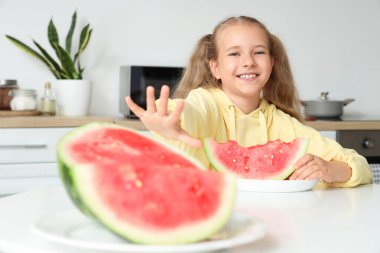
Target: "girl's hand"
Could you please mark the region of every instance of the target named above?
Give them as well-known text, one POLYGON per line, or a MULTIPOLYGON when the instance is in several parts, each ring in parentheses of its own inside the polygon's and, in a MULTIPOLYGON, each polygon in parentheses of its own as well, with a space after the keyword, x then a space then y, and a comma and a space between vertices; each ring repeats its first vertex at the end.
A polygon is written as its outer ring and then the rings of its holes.
POLYGON ((292 180, 318 179, 320 179, 328 183, 339 182, 346 182, 351 176, 351 169, 346 163, 337 161, 327 161, 317 156, 306 154, 298 160, 295 165, 296 170, 292 174, 289 179, 292 180))
POLYGON ((189 135, 181 128, 180 121, 180 116, 183 110, 184 106, 184 101, 179 99, 176 106, 173 111, 168 111, 168 101, 170 92, 170 88, 165 85, 161 87, 160 96, 160 100, 158 106, 156 106, 154 92, 154 88, 150 86, 147 87, 146 92, 147 110, 145 110, 139 106, 128 96, 125 99, 128 106, 136 116, 140 118, 145 127, 150 130, 155 132, 164 137, 181 141, 191 146, 196 147, 200 147, 203 143, 199 140, 194 138, 189 135))

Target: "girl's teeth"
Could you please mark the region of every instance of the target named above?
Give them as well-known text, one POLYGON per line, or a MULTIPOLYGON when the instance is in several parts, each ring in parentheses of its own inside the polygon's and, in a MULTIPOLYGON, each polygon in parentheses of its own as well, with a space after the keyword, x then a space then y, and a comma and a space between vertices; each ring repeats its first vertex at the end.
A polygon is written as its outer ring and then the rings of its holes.
POLYGON ((254 74, 248 74, 250 75, 247 74, 245 75, 240 75, 240 78, 245 79, 253 78, 257 76, 254 74))

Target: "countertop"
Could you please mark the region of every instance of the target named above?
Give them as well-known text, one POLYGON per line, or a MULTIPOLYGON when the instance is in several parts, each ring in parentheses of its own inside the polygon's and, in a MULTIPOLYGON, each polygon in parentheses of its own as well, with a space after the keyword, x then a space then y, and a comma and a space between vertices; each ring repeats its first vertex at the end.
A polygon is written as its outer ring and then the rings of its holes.
MULTIPOLYGON (((139 120, 135 119, 128 119, 120 117, 105 117, 99 116, 77 117, 60 117, 56 116, 52 117, 34 116, 26 116, 22 117, 0 117, 0 128, 21 128, 44 127, 74 127, 97 121, 100 122, 111 122, 119 124, 139 130, 144 130, 145 128, 139 120)), ((315 120, 317 121, 306 121, 305 124, 321 131, 348 130, 380 130, 380 120, 355 120, 331 121, 315 120)))
MULTIPOLYGON (((237 203, 234 212, 247 215, 264 223, 266 230, 264 237, 243 246, 222 250, 223 252, 244 253, 258 252, 263 253, 302 253, 339 252, 352 253, 357 252, 376 253, 380 252, 380 245, 378 239, 380 232, 380 185, 370 184, 352 188, 317 189, 301 192, 293 192, 267 193, 238 191, 237 203)), ((105 252, 94 250, 80 250, 73 241, 81 241, 84 235, 71 233, 61 235, 60 243, 54 242, 48 243, 45 238, 37 237, 30 229, 30 225, 35 224, 42 219, 62 216, 53 216, 65 211, 76 210, 62 186, 56 186, 22 193, 0 199, 0 252, 59 253, 76 252, 74 253, 105 252)), ((57 221, 52 236, 62 230, 66 223, 57 221)), ((157 251, 159 246, 148 251, 135 250, 135 252, 169 252, 167 251, 157 251)), ((102 240, 93 241, 85 245, 104 244, 102 240)), ((71 225, 80 230, 80 224, 75 225, 75 219, 70 219, 71 225)), ((251 236, 255 236, 253 231, 251 236)))

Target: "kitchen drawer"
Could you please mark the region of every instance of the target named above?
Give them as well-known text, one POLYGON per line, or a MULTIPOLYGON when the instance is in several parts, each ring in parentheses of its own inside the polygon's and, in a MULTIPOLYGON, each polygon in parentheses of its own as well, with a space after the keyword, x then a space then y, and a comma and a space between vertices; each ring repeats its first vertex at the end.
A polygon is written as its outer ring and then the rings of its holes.
POLYGON ((4 128, 0 130, 0 165, 5 164, 39 163, 56 162, 56 147, 58 142, 61 137, 74 128, 4 128))
MULTIPOLYGON (((34 190, 41 188, 52 186, 63 186, 62 182, 59 177, 26 177, 24 178, 0 178, 0 197, 23 192, 25 191, 34 190)), ((29 210, 25 210, 26 212, 29 210)))
POLYGON ((380 158, 380 130, 368 130, 364 131, 360 130, 342 130, 337 132, 337 139, 340 144, 345 147, 355 149, 359 153, 364 156, 368 159, 368 157, 373 158, 380 158))
POLYGON ((30 163, 8 164, 0 164, 0 179, 11 178, 34 177, 59 177, 59 171, 57 163, 53 163, 30 163))

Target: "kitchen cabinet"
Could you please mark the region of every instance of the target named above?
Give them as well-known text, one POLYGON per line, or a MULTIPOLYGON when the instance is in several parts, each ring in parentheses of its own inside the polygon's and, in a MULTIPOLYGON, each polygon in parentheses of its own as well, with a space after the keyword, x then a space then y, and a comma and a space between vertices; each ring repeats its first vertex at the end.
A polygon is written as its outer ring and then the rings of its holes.
POLYGON ((56 147, 58 142, 61 137, 73 128, 67 127, 61 128, 0 128, 0 195, 4 195, 16 193, 38 187, 49 185, 55 185, 60 183, 56 161, 56 147))

